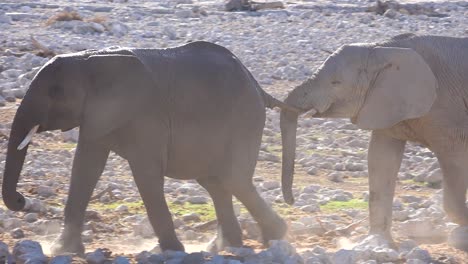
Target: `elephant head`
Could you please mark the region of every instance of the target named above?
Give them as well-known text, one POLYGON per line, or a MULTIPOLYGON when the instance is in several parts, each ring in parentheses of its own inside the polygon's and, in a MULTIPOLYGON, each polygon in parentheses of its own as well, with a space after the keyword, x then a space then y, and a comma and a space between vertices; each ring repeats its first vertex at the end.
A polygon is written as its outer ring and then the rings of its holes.
MULTIPOLYGON (((362 129, 382 129, 390 127, 404 120, 420 117, 426 114, 431 108, 436 96, 437 81, 433 73, 423 58, 412 49, 406 48, 383 47, 369 44, 354 44, 344 46, 329 56, 313 76, 290 92, 284 103, 299 108, 315 117, 351 118, 352 122, 362 129)), ((296 139, 296 133, 298 114, 283 110, 280 119, 283 147, 283 166, 282 170, 283 194, 286 202, 290 204, 294 203, 292 192, 296 139)))
POLYGON ((2 193, 5 205, 10 209, 16 211, 23 209, 25 205, 25 198, 16 189, 20 174, 28 148, 28 144, 34 133, 39 132, 60 129, 64 131, 80 126, 80 140, 92 140, 104 136, 124 123, 129 121, 136 110, 135 106, 143 106, 148 99, 148 93, 155 89, 147 85, 153 81, 146 67, 135 56, 126 54, 103 54, 82 52, 69 55, 56 56, 43 66, 33 79, 28 90, 15 115, 10 134, 3 180, 2 193), (135 92, 127 87, 134 87, 140 89, 145 89, 149 92, 135 92))

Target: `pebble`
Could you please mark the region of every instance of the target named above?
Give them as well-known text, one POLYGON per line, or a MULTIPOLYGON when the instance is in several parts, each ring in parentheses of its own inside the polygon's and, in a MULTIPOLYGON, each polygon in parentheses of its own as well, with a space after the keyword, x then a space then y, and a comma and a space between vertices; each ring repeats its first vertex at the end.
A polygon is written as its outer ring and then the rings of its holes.
POLYGON ((41 245, 38 242, 30 240, 23 240, 17 243, 16 243, 13 249, 13 253, 12 253, 14 260, 18 263, 35 263, 39 264, 43 263, 47 263, 47 258, 43 253, 41 245))
POLYGON ((87 253, 85 257, 86 261, 90 264, 103 264, 106 260, 106 256, 102 249, 98 249, 93 252, 89 253, 87 253))
POLYGON ((72 262, 72 256, 68 255, 59 255, 54 257, 50 260, 49 264, 71 264, 72 262))

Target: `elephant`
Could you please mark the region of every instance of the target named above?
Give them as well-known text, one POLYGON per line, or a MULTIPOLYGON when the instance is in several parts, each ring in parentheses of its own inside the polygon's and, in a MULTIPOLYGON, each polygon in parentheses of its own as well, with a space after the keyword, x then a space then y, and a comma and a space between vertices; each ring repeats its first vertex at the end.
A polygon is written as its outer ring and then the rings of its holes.
MULTIPOLYGON (((431 150, 437 158, 443 174, 443 207, 450 219, 462 227, 468 225, 468 210, 465 204, 468 179, 468 38, 461 38, 405 33, 378 43, 356 43, 342 46, 327 58, 313 75, 290 92, 284 102, 293 107, 301 109, 299 114, 285 109, 281 110, 280 121, 283 148, 282 173, 282 190, 286 202, 290 204, 295 203, 292 190, 296 141, 297 120, 300 114, 317 118, 347 118, 360 129, 371 130, 371 137, 368 150, 369 199, 370 234, 378 235, 393 243, 391 234, 392 208, 395 186, 405 147, 407 141, 419 143, 431 150)), ((461 242, 455 245, 467 250, 467 242, 461 242)))
POLYGON ((235 55, 225 48, 210 42, 197 41, 180 46, 166 49, 110 48, 84 51, 56 56, 46 63, 35 76, 14 117, 7 151, 2 190, 4 203, 11 211, 23 210, 26 198, 16 190, 29 142, 35 133, 59 129, 63 132, 79 126, 79 137, 72 166, 70 187, 64 213, 64 229, 51 248, 55 254, 66 252, 84 254, 84 247, 81 237, 85 212, 91 196, 111 151, 127 160, 146 209, 149 220, 158 238, 160 249, 183 251, 184 247, 176 235, 171 214, 165 199, 163 186, 165 176, 176 179, 195 179, 212 197, 218 222, 218 231, 210 249, 215 252, 225 246, 242 246, 242 232, 234 212, 232 200, 233 195, 241 201, 259 224, 264 242, 282 238, 287 230, 284 220, 261 198, 252 182, 265 122, 265 107, 279 107, 297 111, 271 96, 262 89, 251 74, 235 55))

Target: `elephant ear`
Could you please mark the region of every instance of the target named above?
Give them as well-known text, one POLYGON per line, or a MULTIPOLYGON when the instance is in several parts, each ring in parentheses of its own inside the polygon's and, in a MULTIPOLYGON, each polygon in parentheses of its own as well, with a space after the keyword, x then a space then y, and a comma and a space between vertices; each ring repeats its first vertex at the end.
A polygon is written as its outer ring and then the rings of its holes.
POLYGON ((148 105, 152 97, 151 95, 154 90, 154 82, 149 71, 135 56, 119 55, 96 55, 88 57, 84 62, 89 80, 89 86, 84 106, 82 123, 80 127, 80 137, 85 137, 86 139, 95 140, 110 133, 114 130, 125 125, 141 112, 143 112, 143 108, 148 105))
POLYGON ((365 101, 355 120, 356 125, 363 129, 382 129, 390 127, 404 120, 421 117, 428 113, 432 105, 436 98, 437 80, 427 63, 418 53, 411 49, 405 48, 396 48, 376 47, 371 50, 369 57, 368 71, 375 69, 369 87, 365 101))

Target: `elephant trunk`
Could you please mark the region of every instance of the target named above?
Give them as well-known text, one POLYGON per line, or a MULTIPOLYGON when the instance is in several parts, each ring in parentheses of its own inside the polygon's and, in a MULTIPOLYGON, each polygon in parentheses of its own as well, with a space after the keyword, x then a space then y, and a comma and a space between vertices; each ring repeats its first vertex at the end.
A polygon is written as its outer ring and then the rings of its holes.
POLYGON ((286 110, 282 110, 280 116, 280 122, 282 142, 282 190, 284 199, 286 203, 291 205, 294 204, 294 197, 292 191, 294 169, 295 161, 296 139, 296 133, 298 118, 298 114, 286 110))
POLYGON ((9 139, 6 160, 3 179, 2 192, 3 200, 8 209, 15 211, 18 211, 23 209, 25 205, 25 199, 23 195, 16 191, 17 185, 24 162, 28 147, 28 142, 24 141, 31 130, 36 129, 39 122, 34 123, 32 118, 26 115, 26 111, 24 109, 23 103, 19 108, 15 116, 12 126, 9 139), (23 145, 24 146, 20 149, 19 145, 23 145))

